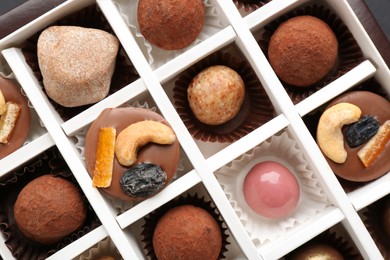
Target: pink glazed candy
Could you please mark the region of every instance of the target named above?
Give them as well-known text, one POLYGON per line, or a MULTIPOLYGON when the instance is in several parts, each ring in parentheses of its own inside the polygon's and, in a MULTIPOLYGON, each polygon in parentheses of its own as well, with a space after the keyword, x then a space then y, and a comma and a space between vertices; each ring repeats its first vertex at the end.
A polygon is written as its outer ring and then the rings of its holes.
POLYGON ((243 186, 244 196, 246 201, 250 208, 260 215, 270 218, 280 218, 289 215, 297 206, 300 195, 299 185, 295 176, 284 166, 278 163, 271 161, 266 161, 257 164, 250 170, 245 178, 243 186))

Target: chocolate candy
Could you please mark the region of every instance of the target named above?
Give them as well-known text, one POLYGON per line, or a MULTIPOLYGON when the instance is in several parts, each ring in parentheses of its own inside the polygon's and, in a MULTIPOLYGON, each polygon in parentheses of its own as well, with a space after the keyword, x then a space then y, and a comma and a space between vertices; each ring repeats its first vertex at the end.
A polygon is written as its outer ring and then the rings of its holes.
MULTIPOLYGON (((364 145, 354 148, 349 147, 345 137, 344 140, 344 147, 347 153, 347 158, 345 162, 341 164, 335 163, 325 156, 334 173, 338 176, 349 181, 364 182, 373 180, 381 176, 390 170, 390 145, 386 145, 386 146, 376 159, 369 167, 365 167, 357 155, 357 154, 364 145)), ((338 103, 344 102, 353 104, 357 106, 361 109, 362 114, 361 116, 369 115, 374 116, 381 126, 384 124, 386 120, 390 120, 390 102, 384 98, 371 92, 365 91, 351 91, 353 92, 346 93, 338 97, 327 106, 330 107, 338 103)))
POLYGON ((297 206, 300 194, 299 185, 294 175, 284 166, 278 163, 270 161, 266 161, 255 165, 249 172, 245 178, 243 187, 245 199, 248 204, 256 213, 269 218, 277 218, 284 217, 290 214, 297 206))
POLYGON ((321 244, 313 243, 311 244, 305 245, 299 248, 295 251, 290 259, 293 260, 313 260, 317 259, 328 260, 343 260, 344 258, 339 251, 338 251, 334 248, 328 245, 324 244, 321 244))
MULTIPOLYGON (((86 136, 85 151, 86 168, 91 177, 93 176, 94 168, 96 160, 96 152, 97 148, 99 131, 102 126, 110 126, 116 128, 116 132, 119 133, 128 126, 133 123, 146 120, 153 120, 168 124, 166 120, 160 115, 150 110, 146 109, 130 107, 123 107, 121 108, 108 108, 104 110, 92 124, 88 131, 86 136)), ((161 145, 150 143, 144 146, 138 151, 136 164, 146 162, 152 163, 161 167, 167 175, 167 179, 164 187, 171 181, 176 171, 179 164, 180 154, 180 146, 177 139, 172 145, 161 145)), ((129 197, 122 189, 120 183, 120 179, 125 171, 130 168, 120 164, 115 157, 114 161, 112 181, 110 186, 101 190, 116 198, 128 201, 141 200, 146 198, 144 197, 129 197)))

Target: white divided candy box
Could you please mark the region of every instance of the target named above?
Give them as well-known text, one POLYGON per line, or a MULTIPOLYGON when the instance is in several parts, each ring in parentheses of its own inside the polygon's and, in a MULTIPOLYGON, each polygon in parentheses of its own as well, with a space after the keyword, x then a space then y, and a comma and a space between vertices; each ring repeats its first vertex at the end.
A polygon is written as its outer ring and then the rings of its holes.
POLYGON ((195 42, 182 50, 167 51, 154 47, 140 33, 137 22, 137 0, 69 0, 0 40, 0 74, 19 84, 28 99, 31 112, 30 129, 24 146, 0 160, 1 241, 0 254, 3 259, 29 259, 36 245, 21 244, 14 241, 19 234, 6 208, 12 200, 12 187, 34 177, 34 173, 44 170, 61 174, 67 170, 83 192, 90 206, 86 226, 80 231, 53 247, 44 248, 43 259, 92 259, 104 255, 127 259, 148 259, 148 243, 142 234, 145 217, 157 209, 162 208, 179 197, 196 196, 212 204, 224 227, 223 247, 227 250, 220 254, 227 259, 290 259, 291 252, 312 241, 327 241, 340 250, 346 259, 383 259, 390 249, 377 236, 372 219, 377 204, 382 202, 390 192, 390 177, 388 173, 368 182, 345 181, 336 176, 316 142, 315 130, 319 116, 333 99, 352 90, 365 90, 379 94, 389 100, 390 92, 390 71, 346 0, 278 0, 266 1, 255 8, 246 8, 232 1, 214 0, 203 0, 205 8, 205 21, 201 32, 195 42), (134 106, 153 110, 162 115, 172 127, 180 143, 180 163, 172 182, 151 198, 137 202, 128 202, 113 198, 93 186, 85 164, 85 136, 89 127, 104 109, 125 106, 134 106), (76 109, 65 109, 49 99, 44 90, 36 56, 37 35, 44 29, 53 24, 89 26, 109 31, 120 40, 120 50, 111 90, 108 96, 96 104, 76 109), (270 35, 285 17, 305 14, 319 16, 331 24, 339 41, 340 54, 337 72, 311 90, 294 93, 294 89, 280 81, 269 63, 266 51, 270 35), (232 134, 207 134, 207 129, 199 130, 180 103, 182 81, 201 66, 223 63, 239 70, 246 78, 249 100, 249 115, 241 128, 232 134), (291 214, 277 219, 263 217, 257 214, 247 205, 243 193, 243 185, 246 174, 256 163, 271 160, 286 165, 298 180, 300 191, 299 203, 291 214))

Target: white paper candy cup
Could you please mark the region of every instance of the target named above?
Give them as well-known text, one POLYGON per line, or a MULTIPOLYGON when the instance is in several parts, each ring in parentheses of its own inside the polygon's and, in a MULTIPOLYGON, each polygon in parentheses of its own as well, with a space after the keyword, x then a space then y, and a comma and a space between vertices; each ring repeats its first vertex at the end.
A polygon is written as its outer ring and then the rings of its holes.
POLYGON ((290 229, 303 224, 307 221, 314 218, 317 214, 323 211, 331 205, 314 174, 305 160, 295 141, 289 137, 288 133, 284 132, 282 134, 273 136, 249 152, 243 155, 238 159, 220 169, 216 172, 216 176, 220 183, 237 214, 256 246, 267 241, 271 241, 286 234, 290 229), (243 184, 247 173, 255 164, 270 160, 283 164, 294 174, 298 181, 300 188, 300 197, 297 207, 291 214, 284 218, 274 219, 263 217, 255 213, 246 203, 243 192, 243 184))
POLYGON ((222 22, 218 16, 216 7, 207 0, 203 0, 205 8, 205 20, 201 32, 195 41, 185 48, 180 50, 170 51, 164 50, 152 45, 149 41, 144 38, 139 29, 137 18, 138 1, 118 0, 113 0, 122 16, 122 17, 127 24, 134 36, 136 41, 144 54, 150 65, 153 69, 157 68, 201 42, 205 40, 223 28, 222 22))

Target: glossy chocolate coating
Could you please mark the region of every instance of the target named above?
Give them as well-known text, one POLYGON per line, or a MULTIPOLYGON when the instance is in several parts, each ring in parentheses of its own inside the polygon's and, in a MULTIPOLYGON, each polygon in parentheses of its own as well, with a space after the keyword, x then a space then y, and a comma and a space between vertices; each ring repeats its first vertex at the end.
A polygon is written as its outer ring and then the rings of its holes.
POLYGON ((251 208, 258 214, 270 218, 278 218, 285 217, 294 211, 298 203, 300 195, 300 191, 298 182, 294 174, 289 171, 288 168, 281 164, 271 161, 265 161, 255 165, 248 173, 244 181, 243 190, 245 199, 249 206, 251 208))
MULTIPOLYGON (((325 156, 334 173, 340 177, 347 180, 359 182, 364 182, 373 180, 387 173, 390 169, 390 143, 387 144, 379 156, 373 163, 373 164, 366 169, 357 155, 358 151, 365 145, 363 144, 355 148, 350 148, 347 143, 344 137, 344 147, 346 150, 348 155, 346 161, 341 164, 336 163, 329 159, 325 156)), ((356 91, 347 93, 339 97, 329 104, 328 108, 338 103, 343 102, 351 103, 359 107, 362 112, 361 116, 368 115, 373 115, 378 120, 381 126, 386 120, 390 120, 390 102, 378 95, 367 91, 356 91)), ((343 130, 345 131, 345 126, 343 130)))
MULTIPOLYGON (((145 120, 153 120, 168 124, 166 120, 160 115, 147 109, 127 107, 128 108, 108 108, 104 110, 92 124, 87 133, 85 147, 85 157, 87 170, 92 178, 95 164, 99 132, 100 128, 110 126, 116 128, 116 135, 118 135, 124 128, 133 123, 145 120)), ((172 179, 178 166, 180 157, 180 146, 177 139, 172 145, 161 145, 153 143, 150 143, 142 147, 138 152, 136 164, 144 162, 152 163, 160 166, 167 173, 167 178, 164 188, 172 179)), ((145 199, 144 197, 136 198, 129 197, 123 192, 119 181, 122 175, 128 168, 119 164, 115 157, 111 187, 101 189, 110 195, 123 200, 132 201, 145 199)))
POLYGON ((292 257, 289 259, 294 260, 314 260, 318 259, 325 260, 343 260, 344 258, 336 249, 332 247, 325 244, 311 244, 309 245, 305 245, 301 247, 294 252, 292 257))
POLYGON ((0 159, 1 159, 10 154, 22 146, 28 135, 30 126, 30 120, 31 116, 30 113, 30 109, 28 106, 28 100, 22 93, 20 87, 11 80, 0 77, 0 88, 4 97, 6 102, 9 101, 13 101, 20 105, 21 107, 19 118, 18 118, 12 133, 9 139, 7 144, 0 144, 0 159))

